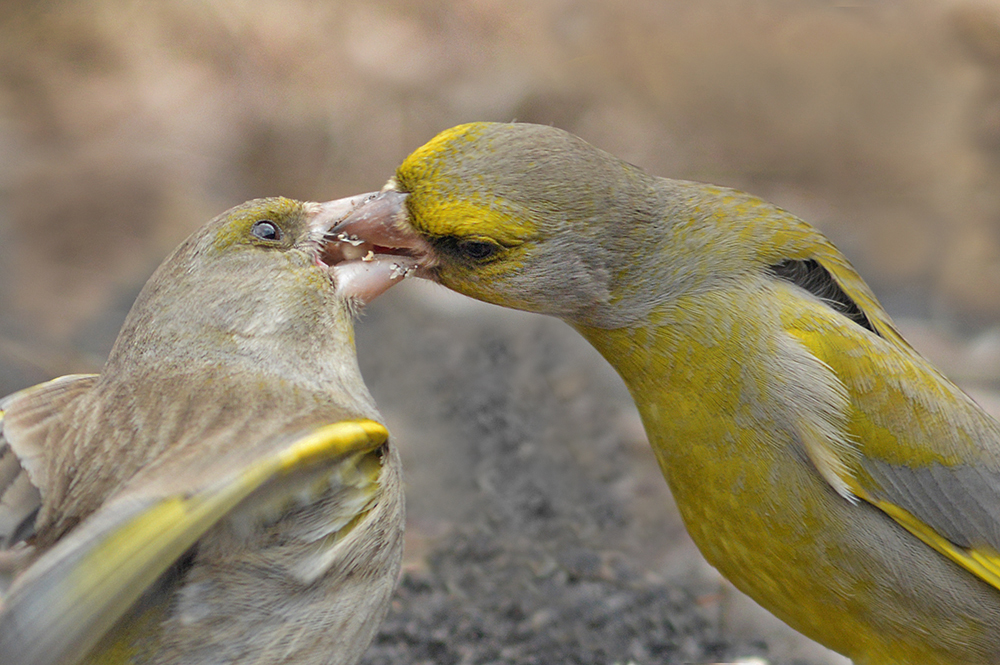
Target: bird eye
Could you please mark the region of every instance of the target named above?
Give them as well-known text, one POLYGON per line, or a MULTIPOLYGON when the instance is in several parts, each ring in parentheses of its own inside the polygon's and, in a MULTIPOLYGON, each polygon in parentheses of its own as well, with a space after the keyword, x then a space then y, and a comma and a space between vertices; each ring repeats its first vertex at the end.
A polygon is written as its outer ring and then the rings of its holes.
POLYGON ((461 240, 456 243, 457 250, 468 258, 478 261, 482 261, 491 258, 500 251, 500 246, 493 241, 485 240, 461 240))
POLYGON ((251 234, 262 240, 275 241, 280 241, 282 236, 281 231, 275 223, 268 220, 260 220, 255 223, 251 229, 251 234))

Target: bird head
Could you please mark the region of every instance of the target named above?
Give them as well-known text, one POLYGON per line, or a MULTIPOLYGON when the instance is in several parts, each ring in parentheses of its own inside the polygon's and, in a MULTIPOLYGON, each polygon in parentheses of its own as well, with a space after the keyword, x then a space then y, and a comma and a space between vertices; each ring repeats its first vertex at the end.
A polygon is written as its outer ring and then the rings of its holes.
POLYGON ((349 280, 338 279, 335 262, 342 259, 343 251, 328 252, 330 228, 369 196, 365 195, 323 203, 300 202, 280 197, 250 201, 224 212, 190 236, 162 264, 139 294, 112 352, 105 375, 115 376, 115 366, 146 366, 161 372, 207 363, 230 367, 247 367, 283 375, 294 380, 303 375, 333 377, 355 371, 352 316, 372 295, 353 291, 349 280))
POLYGON ((410 155, 379 194, 354 211, 333 231, 364 246, 384 246, 417 258, 417 273, 469 296, 508 307, 551 314, 572 320, 602 319, 616 303, 615 285, 621 274, 619 254, 652 233, 656 220, 655 178, 564 131, 545 126, 526 124, 471 123, 446 130, 410 155))

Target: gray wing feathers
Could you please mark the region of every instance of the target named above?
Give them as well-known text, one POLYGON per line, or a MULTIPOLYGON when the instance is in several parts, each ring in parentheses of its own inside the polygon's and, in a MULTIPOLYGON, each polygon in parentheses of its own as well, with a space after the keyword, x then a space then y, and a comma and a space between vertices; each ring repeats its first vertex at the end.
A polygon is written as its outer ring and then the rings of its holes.
POLYGON ((41 506, 41 495, 21 466, 18 459, 3 437, 2 429, 0 429, 0 550, 8 549, 15 544, 28 538, 33 534, 35 517, 41 506))
POLYGON ((61 415, 66 405, 91 387, 96 377, 92 375, 68 375, 15 393, 0 400, 0 550, 8 549, 34 535, 35 518, 42 506, 42 495, 46 490, 45 463, 48 453, 46 446, 52 444, 48 434, 52 425, 61 415))
POLYGON ((968 465, 946 466, 936 462, 927 466, 915 467, 895 465, 868 458, 863 465, 883 490, 881 497, 903 508, 955 544, 966 548, 988 545, 996 551, 1000 551, 1000 475, 991 469, 968 465))
POLYGON ((4 436, 3 421, 0 418, 0 550, 5 550, 33 534, 34 519, 41 505, 41 495, 22 467, 19 459, 4 436))

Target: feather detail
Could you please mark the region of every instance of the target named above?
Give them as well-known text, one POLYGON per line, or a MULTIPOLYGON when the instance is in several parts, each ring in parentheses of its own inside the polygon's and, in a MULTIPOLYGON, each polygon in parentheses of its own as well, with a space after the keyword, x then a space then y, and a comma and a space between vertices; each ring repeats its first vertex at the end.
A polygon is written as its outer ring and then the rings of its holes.
POLYGON ((47 445, 51 445, 48 433, 54 419, 58 419, 63 409, 72 401, 90 389, 96 379, 96 375, 66 375, 28 388, 8 396, 0 402, 0 408, 5 414, 3 435, 32 484, 44 495, 50 485, 47 466, 48 458, 47 445))
POLYGON ((4 437, 3 426, 4 411, 0 411, 0 550, 7 550, 16 543, 29 537, 33 533, 35 517, 41 506, 41 494, 32 483, 14 451, 4 437))
POLYGON ((1000 590, 1000 553, 987 547, 964 548, 956 545, 942 536, 935 530, 904 509, 888 501, 863 497, 891 517, 908 531, 932 548, 996 588, 1000 590))
POLYGON ((782 396, 787 405, 787 413, 792 414, 792 428, 810 461, 828 484, 842 497, 853 503, 857 502, 856 488, 857 484, 851 469, 860 455, 857 445, 847 436, 846 420, 850 405, 847 389, 828 365, 811 353, 794 335, 794 333, 779 335, 777 359, 782 370, 777 373, 788 381, 782 396))
POLYGON ((0 616, 0 652, 25 665, 77 662, 168 567, 212 527, 255 492, 271 482, 315 464, 335 464, 352 455, 376 450, 389 436, 383 425, 371 420, 349 420, 318 427, 267 458, 256 461, 207 486, 167 496, 151 496, 140 491, 116 497, 46 553, 30 569, 14 581, 0 616))

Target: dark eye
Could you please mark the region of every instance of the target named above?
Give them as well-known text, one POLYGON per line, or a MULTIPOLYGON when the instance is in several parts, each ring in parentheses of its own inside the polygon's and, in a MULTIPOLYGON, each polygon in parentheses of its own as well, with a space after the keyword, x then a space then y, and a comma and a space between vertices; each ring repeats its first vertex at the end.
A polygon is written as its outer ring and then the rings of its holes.
POLYGON ((282 234, 280 229, 275 223, 268 220, 262 220, 255 223, 250 232, 256 237, 263 240, 274 241, 280 241, 282 234))
POLYGON ((458 251, 468 258, 478 261, 482 261, 491 258, 500 251, 500 246, 494 242, 487 240, 460 240, 455 245, 458 251))

